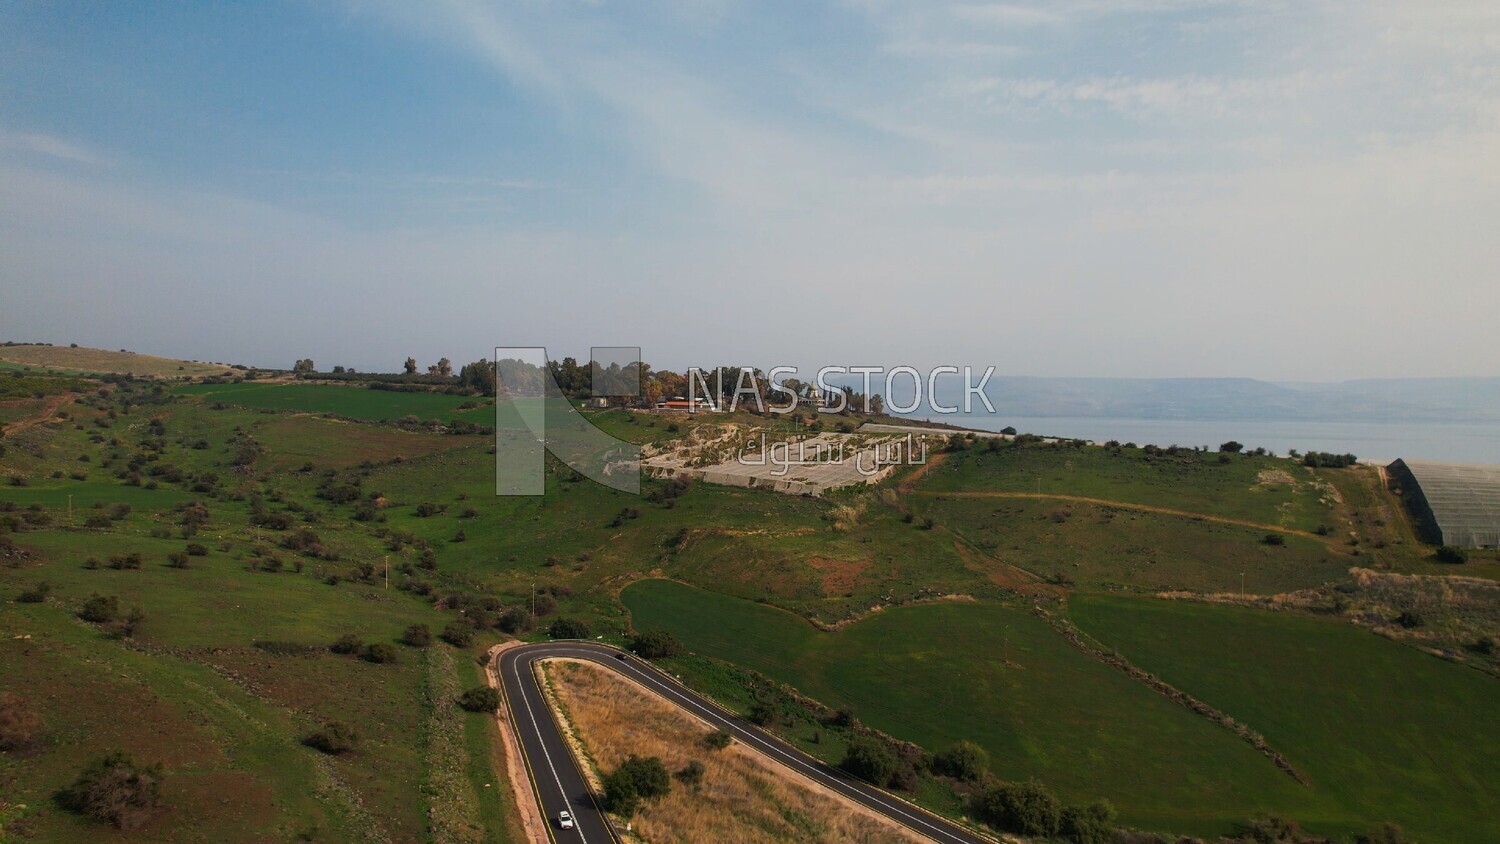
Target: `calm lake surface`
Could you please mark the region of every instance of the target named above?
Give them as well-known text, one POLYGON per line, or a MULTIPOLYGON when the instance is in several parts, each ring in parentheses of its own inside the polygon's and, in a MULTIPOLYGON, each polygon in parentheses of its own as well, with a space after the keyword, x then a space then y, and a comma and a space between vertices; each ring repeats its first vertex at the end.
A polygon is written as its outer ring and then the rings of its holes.
POLYGON ((1222 443, 1234 439, 1249 448, 1262 447, 1283 455, 1291 449, 1356 454, 1361 460, 1387 462, 1398 458, 1500 464, 1500 424, 1388 423, 1321 421, 1214 420, 1144 419, 1101 417, 1009 417, 959 414, 919 417, 982 430, 1000 430, 1013 425, 1019 432, 1099 441, 1115 440, 1143 444, 1217 447, 1222 443))

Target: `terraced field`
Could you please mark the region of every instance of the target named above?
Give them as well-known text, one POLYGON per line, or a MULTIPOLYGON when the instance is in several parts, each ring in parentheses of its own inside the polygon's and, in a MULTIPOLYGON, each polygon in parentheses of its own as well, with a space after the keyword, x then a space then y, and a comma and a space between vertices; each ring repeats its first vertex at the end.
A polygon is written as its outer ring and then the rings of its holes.
POLYGON ((1145 669, 1255 727, 1311 777, 1318 799, 1311 813, 1296 816, 1329 831, 1361 832, 1372 818, 1396 820, 1419 841, 1486 841, 1500 839, 1500 821, 1491 809, 1500 799, 1500 755, 1495 754, 1493 726, 1484 714, 1500 711, 1500 683, 1472 669, 1449 663, 1334 620, 1200 604, 1083 595, 1072 600, 1071 615, 1083 629, 1145 669))

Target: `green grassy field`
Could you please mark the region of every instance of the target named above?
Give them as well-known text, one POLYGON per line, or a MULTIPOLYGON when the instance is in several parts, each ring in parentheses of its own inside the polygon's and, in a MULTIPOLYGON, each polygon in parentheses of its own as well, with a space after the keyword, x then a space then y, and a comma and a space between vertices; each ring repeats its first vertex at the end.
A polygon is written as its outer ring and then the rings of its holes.
POLYGON ((1144 668, 1256 728, 1312 779, 1317 800, 1305 810, 1288 812, 1315 829, 1345 833, 1364 830, 1377 820, 1396 820, 1418 841, 1493 841, 1500 837, 1500 821, 1492 810, 1500 799, 1500 759, 1488 714, 1500 712, 1500 683, 1476 671, 1437 659, 1333 620, 1199 604, 1083 595, 1073 600, 1070 614, 1084 630, 1144 668))
POLYGON ((1294 812, 1310 809, 1317 799, 1239 739, 1072 648, 1045 623, 1022 609, 992 604, 945 603, 892 609, 833 633, 821 633, 784 611, 653 579, 631 585, 621 594, 637 629, 668 629, 695 652, 743 664, 832 706, 850 705, 870 726, 937 750, 965 738, 989 749, 995 774, 1008 779, 1040 778, 1067 800, 1081 802, 1104 796, 1114 802, 1127 822, 1147 828, 1204 834, 1227 831, 1234 822, 1277 808, 1294 812))
POLYGON ((249 408, 335 414, 355 419, 390 421, 412 416, 424 421, 436 418, 445 422, 455 418, 480 424, 494 425, 494 407, 484 407, 461 411, 459 406, 484 399, 424 392, 402 392, 369 389, 364 387, 321 384, 244 382, 236 384, 193 384, 178 388, 179 394, 198 397, 211 402, 223 402, 249 408))
POLYGON ((1216 453, 1184 452, 1174 456, 1151 456, 1138 449, 1121 449, 1120 454, 1101 447, 1050 447, 1034 445, 1022 448, 1005 447, 992 452, 981 445, 951 456, 927 474, 918 488, 922 493, 965 492, 1001 492, 1061 494, 1146 505, 1310 531, 1331 519, 1331 506, 1324 502, 1316 474, 1285 459, 1236 455, 1221 464, 1216 453))
POLYGON ((1277 546, 1265 544, 1265 530, 1106 506, 1051 500, 963 498, 939 496, 913 498, 912 509, 962 537, 991 558, 1056 580, 1065 579, 1085 588, 1122 588, 1147 591, 1272 592, 1309 587, 1344 578, 1349 567, 1361 561, 1320 541, 1293 535, 1277 546))

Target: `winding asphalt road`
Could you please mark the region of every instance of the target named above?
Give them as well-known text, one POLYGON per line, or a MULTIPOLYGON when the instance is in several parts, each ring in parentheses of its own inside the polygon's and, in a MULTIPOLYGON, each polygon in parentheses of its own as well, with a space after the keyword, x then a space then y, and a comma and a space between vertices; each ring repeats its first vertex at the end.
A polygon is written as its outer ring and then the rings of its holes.
POLYGON ((941 844, 992 844, 991 840, 936 817, 794 749, 755 726, 705 700, 648 663, 609 646, 584 641, 559 641, 522 646, 502 651, 495 665, 510 716, 552 842, 582 842, 586 844, 614 844, 619 840, 583 776, 541 690, 535 664, 542 659, 567 658, 586 660, 616 671, 733 736, 737 740, 875 812, 941 844), (562 831, 557 824, 558 813, 566 809, 575 819, 575 829, 562 831))

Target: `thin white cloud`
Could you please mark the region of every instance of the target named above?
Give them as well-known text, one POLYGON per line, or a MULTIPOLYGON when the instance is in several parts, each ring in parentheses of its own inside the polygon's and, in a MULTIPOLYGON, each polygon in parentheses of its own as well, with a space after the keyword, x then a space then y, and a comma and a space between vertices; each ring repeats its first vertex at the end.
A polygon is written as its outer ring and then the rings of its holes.
POLYGON ((1301 73, 1267 78, 1238 79, 1191 76, 1138 79, 1127 77, 1092 77, 1076 80, 996 77, 965 81, 959 85, 959 93, 974 99, 991 108, 1006 110, 1049 109, 1068 114, 1099 108, 1138 117, 1185 115, 1218 116, 1273 105, 1292 105, 1316 85, 1329 83, 1301 73))
POLYGON ((1029 6, 1007 3, 988 3, 986 4, 958 4, 951 7, 951 13, 958 19, 965 22, 999 26, 1008 28, 1059 25, 1067 21, 1065 13, 1058 11, 1057 7, 1029 6))
POLYGON ((15 132, 0 129, 0 153, 23 153, 37 155, 60 161, 95 166, 106 163, 105 157, 88 145, 51 135, 37 133, 15 132))

